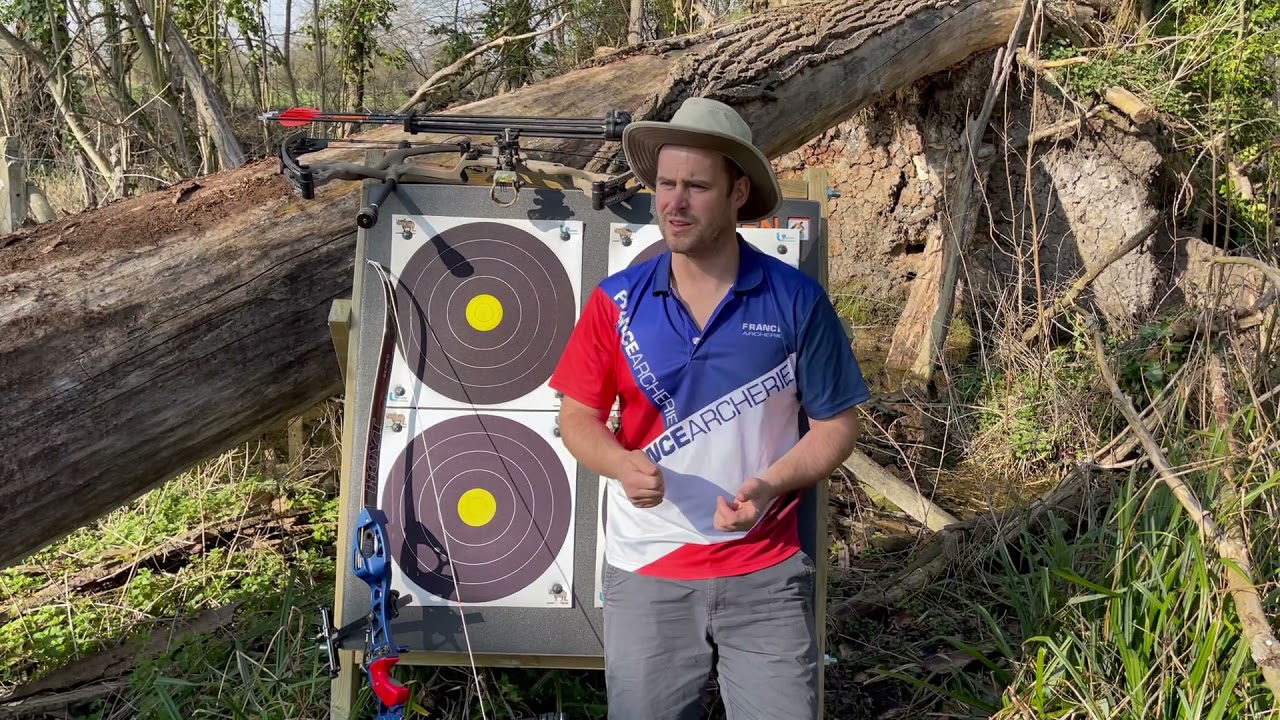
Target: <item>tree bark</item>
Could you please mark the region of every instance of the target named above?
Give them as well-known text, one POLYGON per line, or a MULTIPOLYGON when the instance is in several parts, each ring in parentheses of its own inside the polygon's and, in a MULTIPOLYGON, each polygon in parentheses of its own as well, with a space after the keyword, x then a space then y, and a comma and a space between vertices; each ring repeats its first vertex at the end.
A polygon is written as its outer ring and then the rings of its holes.
MULTIPOLYGON (((188 468, 342 390, 327 323, 330 302, 350 293, 359 183, 327 184, 311 202, 294 197, 269 159, 59 220, 0 240, 0 455, 0 566, 6 566, 188 468)), ((684 99, 694 95, 718 98, 736 107, 753 127, 755 142, 771 158, 795 148, 884 95, 1006 41, 1023 0, 906 0, 878 2, 846 0, 781 8, 699 36, 666 39, 595 59, 570 73, 453 110, 468 113, 591 115, 622 107, 639 119, 668 118, 684 99)), ((531 147, 590 153, 600 142, 530 141, 531 147)), ((313 161, 362 159, 363 150, 343 148, 315 153, 313 161)), ((401 139, 399 127, 381 127, 363 137, 401 139)))
POLYGON ((637 44, 641 41, 643 27, 644 13, 644 4, 643 0, 630 0, 628 31, 628 44, 632 45, 637 44))

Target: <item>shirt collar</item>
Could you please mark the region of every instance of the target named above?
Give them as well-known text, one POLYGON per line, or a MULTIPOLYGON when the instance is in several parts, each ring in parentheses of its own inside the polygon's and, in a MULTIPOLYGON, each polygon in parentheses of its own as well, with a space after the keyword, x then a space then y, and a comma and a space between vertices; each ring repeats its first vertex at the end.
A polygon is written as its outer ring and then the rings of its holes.
MULTIPOLYGON (((739 264, 733 290, 737 292, 743 292, 755 288, 763 279, 763 268, 759 259, 759 251, 745 241, 741 233, 735 233, 739 252, 739 264)), ((667 250, 660 255, 657 263, 653 285, 653 293, 670 294, 671 251, 667 250)))

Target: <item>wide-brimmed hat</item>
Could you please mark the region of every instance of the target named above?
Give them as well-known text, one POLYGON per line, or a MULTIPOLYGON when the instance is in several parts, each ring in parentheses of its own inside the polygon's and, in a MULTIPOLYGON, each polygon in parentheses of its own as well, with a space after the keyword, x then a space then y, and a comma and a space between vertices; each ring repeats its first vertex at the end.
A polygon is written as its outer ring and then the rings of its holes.
POLYGON ((635 121, 625 127, 622 138, 623 150, 636 177, 649 188, 654 188, 659 149, 668 144, 697 147, 721 152, 739 165, 750 180, 749 196, 739 210, 737 222, 751 222, 770 216, 781 203, 782 193, 770 163, 761 151, 753 145, 751 129, 739 114, 728 105, 711 99, 694 97, 684 101, 669 121, 635 121))

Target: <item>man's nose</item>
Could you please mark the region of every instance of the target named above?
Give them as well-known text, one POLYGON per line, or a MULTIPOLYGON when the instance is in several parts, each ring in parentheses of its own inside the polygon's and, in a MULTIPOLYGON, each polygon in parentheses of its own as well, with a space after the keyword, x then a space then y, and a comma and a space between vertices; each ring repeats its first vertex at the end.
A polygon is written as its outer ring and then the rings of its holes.
POLYGON ((683 208, 688 206, 689 202, 689 194, 687 186, 677 184, 673 190, 669 194, 669 203, 672 208, 683 208))

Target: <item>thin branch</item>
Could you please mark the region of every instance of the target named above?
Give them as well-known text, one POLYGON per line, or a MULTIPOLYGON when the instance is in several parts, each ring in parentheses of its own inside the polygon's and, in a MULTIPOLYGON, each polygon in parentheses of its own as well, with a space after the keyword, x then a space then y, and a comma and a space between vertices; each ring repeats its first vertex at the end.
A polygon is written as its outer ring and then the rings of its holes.
POLYGON ((1250 266, 1262 272, 1276 287, 1277 291, 1280 291, 1280 271, 1268 264, 1255 258, 1234 256, 1216 256, 1211 259, 1211 263, 1216 264, 1241 264, 1250 266))
POLYGON ((453 63, 437 71, 421 85, 407 101, 395 110, 396 113, 404 113, 417 104, 444 79, 462 70, 472 59, 489 50, 517 41, 538 37, 554 31, 563 25, 567 20, 567 14, 547 28, 513 36, 503 36, 480 45, 467 53, 453 63))

